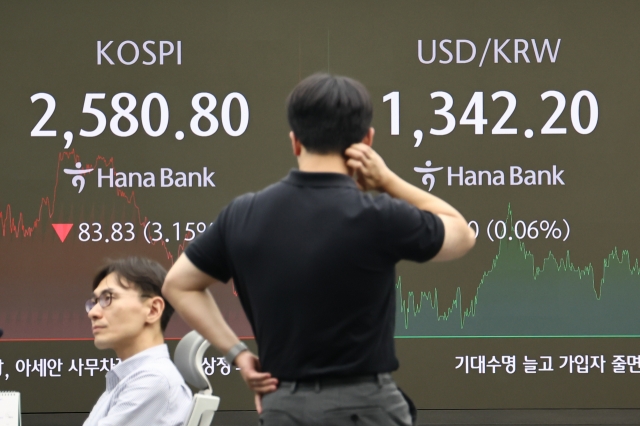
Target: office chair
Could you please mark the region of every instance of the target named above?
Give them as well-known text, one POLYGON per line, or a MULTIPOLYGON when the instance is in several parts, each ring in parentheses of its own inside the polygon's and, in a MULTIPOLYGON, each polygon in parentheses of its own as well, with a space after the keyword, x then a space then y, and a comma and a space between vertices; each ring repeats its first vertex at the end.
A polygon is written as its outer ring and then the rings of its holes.
POLYGON ((195 331, 191 331, 182 338, 178 344, 174 353, 174 362, 177 368, 187 383, 199 390, 194 396, 189 414, 183 426, 209 426, 213 419, 215 412, 219 408, 220 398, 212 395, 212 388, 210 383, 202 368, 203 357, 206 350, 210 345, 208 341, 195 331))

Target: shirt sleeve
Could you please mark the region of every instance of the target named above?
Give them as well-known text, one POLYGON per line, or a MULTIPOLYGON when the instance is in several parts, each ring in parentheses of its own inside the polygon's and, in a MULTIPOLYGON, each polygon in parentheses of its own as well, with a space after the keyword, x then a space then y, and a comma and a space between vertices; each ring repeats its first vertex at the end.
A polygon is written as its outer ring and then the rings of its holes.
POLYGON ((196 238, 186 249, 184 253, 193 264, 203 272, 224 283, 228 282, 232 275, 224 235, 227 211, 229 207, 228 205, 219 215, 215 222, 203 233, 196 238))
POLYGON ((165 424, 164 418, 171 399, 171 389, 166 378, 160 374, 149 371, 143 371, 136 374, 135 380, 131 381, 114 400, 106 415, 97 422, 97 426, 149 425, 158 425, 165 424))
POLYGON ((392 198, 385 194, 381 196, 383 205, 383 215, 385 236, 383 244, 388 252, 398 260, 404 259, 419 262, 425 262, 433 258, 440 250, 444 241, 444 224, 438 216, 430 212, 422 210, 402 200, 392 198))

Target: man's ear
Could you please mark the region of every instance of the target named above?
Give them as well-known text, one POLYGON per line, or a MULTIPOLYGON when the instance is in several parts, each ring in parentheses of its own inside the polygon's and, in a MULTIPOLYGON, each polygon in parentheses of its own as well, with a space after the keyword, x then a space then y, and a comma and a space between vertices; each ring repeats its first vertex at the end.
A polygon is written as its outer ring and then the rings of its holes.
POLYGON ((297 139, 293 131, 290 131, 289 136, 291 141, 292 147, 293 152, 296 157, 300 157, 302 150, 302 146, 301 142, 297 139))
POLYGON ((165 302, 163 298, 159 296, 155 296, 149 299, 150 308, 147 317, 147 323, 152 324, 160 321, 165 308, 165 302))
POLYGON ((361 142, 362 143, 369 146, 372 146, 373 142, 374 135, 375 133, 375 129, 372 127, 370 127, 365 136, 361 142))

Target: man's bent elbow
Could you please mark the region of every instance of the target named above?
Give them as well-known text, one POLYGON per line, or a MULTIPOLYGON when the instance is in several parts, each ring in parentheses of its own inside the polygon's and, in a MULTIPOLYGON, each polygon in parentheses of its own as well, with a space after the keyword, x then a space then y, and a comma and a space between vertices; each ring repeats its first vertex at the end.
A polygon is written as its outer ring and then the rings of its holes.
POLYGON ((476 235, 472 228, 467 225, 466 226, 466 234, 463 238, 464 241, 461 243, 463 246, 463 253, 460 255, 463 256, 467 253, 475 246, 476 240, 476 235))
POLYGON ((168 274, 162 287, 162 295, 173 305, 175 305, 176 281, 171 278, 168 274))
POLYGON ((442 247, 437 255, 433 259, 433 261, 448 261, 457 259, 462 257, 472 249, 475 244, 475 232, 470 228, 465 220, 461 218, 445 220, 445 236, 442 247))
POLYGON ((463 218, 458 225, 458 231, 457 229, 458 236, 455 249, 455 257, 451 260, 463 257, 465 255, 474 247, 476 239, 475 233, 471 227, 469 227, 467 222, 463 218))

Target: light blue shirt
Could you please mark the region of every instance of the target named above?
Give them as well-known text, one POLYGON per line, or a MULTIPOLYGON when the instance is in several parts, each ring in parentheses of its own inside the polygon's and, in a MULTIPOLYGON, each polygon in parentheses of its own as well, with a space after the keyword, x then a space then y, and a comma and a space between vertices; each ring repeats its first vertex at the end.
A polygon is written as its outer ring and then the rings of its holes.
POLYGON ((83 426, 123 426, 127 425, 160 426, 182 426, 189 411, 192 400, 192 394, 181 375, 171 360, 167 346, 163 344, 143 351, 120 363, 105 375, 107 388, 93 408, 83 426))

